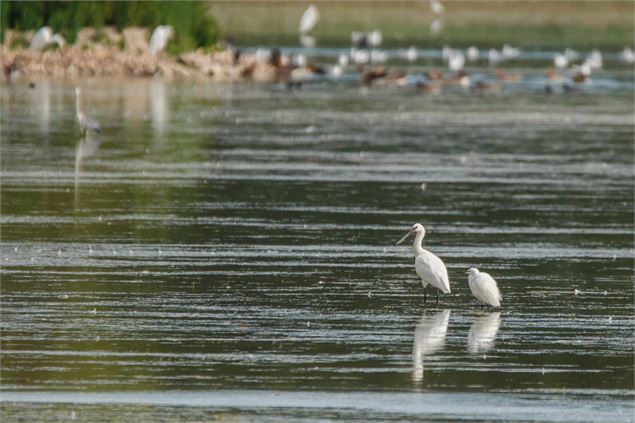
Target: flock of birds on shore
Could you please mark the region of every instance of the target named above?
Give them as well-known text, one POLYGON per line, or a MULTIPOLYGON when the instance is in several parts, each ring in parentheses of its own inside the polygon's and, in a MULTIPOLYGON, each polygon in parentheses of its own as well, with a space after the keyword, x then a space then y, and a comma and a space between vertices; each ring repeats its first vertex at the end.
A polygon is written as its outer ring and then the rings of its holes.
MULTIPOLYGON (((471 46, 464 51, 445 46, 442 51, 442 58, 447 67, 447 73, 437 68, 431 68, 422 75, 409 75, 406 70, 388 71, 385 65, 389 58, 387 52, 379 49, 382 43, 382 34, 378 29, 370 32, 352 32, 351 37, 352 48, 348 54, 344 53, 340 54, 335 64, 329 67, 309 66, 318 74, 337 77, 342 75, 346 66, 353 65, 358 72, 361 85, 368 87, 375 84, 401 86, 412 84, 419 90, 438 93, 443 85, 458 85, 473 92, 500 89, 499 83, 518 82, 523 78, 521 74, 508 72, 496 66, 506 61, 518 58, 522 53, 520 48, 506 44, 499 50, 492 48, 485 53, 481 52, 476 46, 471 46), (495 70, 495 82, 484 80, 472 81, 465 68, 466 62, 475 62, 483 59, 495 70)), ((603 67, 602 53, 598 50, 593 50, 581 63, 575 64, 581 55, 568 47, 564 52, 554 53, 552 65, 545 69, 546 83, 544 87, 547 93, 552 93, 560 90, 564 92, 574 90, 576 85, 589 83, 591 74, 603 67)), ((310 34, 315 28, 319 20, 319 13, 316 5, 310 5, 300 19, 299 30, 301 43, 306 47, 313 47, 315 43, 310 34)), ((400 52, 400 57, 410 63, 417 62, 420 53, 414 45, 400 52)), ((635 54, 630 47, 625 47, 619 55, 620 61, 628 65, 635 63, 635 54)), ((437 0, 431 0, 429 4, 432 12, 437 15, 442 14, 446 8, 437 0)), ((292 63, 298 67, 307 66, 307 59, 302 53, 292 58, 292 63)), ((259 51, 260 56, 266 58, 266 52, 259 51)))

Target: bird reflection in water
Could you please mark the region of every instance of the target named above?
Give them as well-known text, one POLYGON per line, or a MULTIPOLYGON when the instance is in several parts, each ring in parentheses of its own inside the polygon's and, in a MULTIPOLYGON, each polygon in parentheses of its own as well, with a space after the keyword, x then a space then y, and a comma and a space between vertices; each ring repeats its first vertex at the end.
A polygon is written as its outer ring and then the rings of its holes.
POLYGON ((492 349, 501 323, 501 312, 493 312, 477 318, 470 327, 468 334, 468 352, 474 354, 485 353, 492 349))
POLYGON ((413 362, 412 379, 420 382, 423 378, 423 361, 425 356, 429 356, 436 353, 444 347, 451 310, 444 310, 432 315, 424 314, 415 329, 414 335, 413 354, 413 362))
POLYGON ((77 210, 79 201, 79 191, 82 160, 95 154, 100 145, 100 139, 89 134, 84 138, 80 139, 77 145, 75 156, 74 186, 74 206, 77 210))

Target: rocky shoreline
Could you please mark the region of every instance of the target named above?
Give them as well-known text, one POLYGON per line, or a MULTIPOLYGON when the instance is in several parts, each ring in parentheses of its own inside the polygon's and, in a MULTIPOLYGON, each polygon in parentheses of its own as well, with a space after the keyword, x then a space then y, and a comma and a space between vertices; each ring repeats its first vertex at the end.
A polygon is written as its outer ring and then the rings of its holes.
POLYGON ((226 82, 254 81, 259 82, 291 82, 294 77, 301 75, 305 70, 291 65, 290 58, 274 52, 264 60, 255 54, 244 54, 232 49, 210 52, 201 49, 173 56, 166 53, 154 56, 149 53, 149 31, 145 28, 126 28, 121 33, 108 26, 99 32, 92 28, 84 28, 78 34, 76 42, 71 45, 57 46, 41 51, 27 49, 26 42, 33 36, 33 32, 6 31, 3 45, 0 46, 0 58, 3 80, 8 83, 25 78, 41 77, 62 78, 95 77, 160 77, 190 79, 195 78, 226 82))

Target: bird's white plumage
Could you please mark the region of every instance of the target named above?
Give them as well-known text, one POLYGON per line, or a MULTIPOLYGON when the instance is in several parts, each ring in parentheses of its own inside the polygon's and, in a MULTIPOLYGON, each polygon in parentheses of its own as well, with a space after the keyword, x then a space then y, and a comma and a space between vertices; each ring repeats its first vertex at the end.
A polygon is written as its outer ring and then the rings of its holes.
POLYGON ((312 31, 316 26, 319 19, 319 12, 316 6, 311 4, 305 11, 302 16, 300 20, 299 27, 299 32, 302 34, 306 34, 312 31))
POLYGON ((424 289, 428 284, 437 288, 445 293, 450 293, 450 288, 447 270, 442 260, 431 252, 422 249, 422 254, 415 257, 415 268, 417 275, 421 278, 424 289))
POLYGON ((489 274, 478 271, 478 269, 473 268, 468 271, 468 284, 473 295, 480 301, 484 303, 499 308, 502 297, 496 282, 489 274))
POLYGON ((158 54, 166 48, 167 44, 174 34, 174 29, 169 25, 160 25, 155 28, 152 34, 150 41, 149 49, 149 53, 154 56, 158 54))
POLYGON ((424 289, 427 285, 431 285, 445 293, 451 293, 447 270, 442 260, 432 253, 422 248, 421 244, 425 234, 425 229, 421 224, 417 223, 411 229, 397 244, 400 244, 408 238, 411 234, 415 234, 415 239, 413 245, 413 249, 415 257, 415 268, 417 275, 421 278, 424 289))

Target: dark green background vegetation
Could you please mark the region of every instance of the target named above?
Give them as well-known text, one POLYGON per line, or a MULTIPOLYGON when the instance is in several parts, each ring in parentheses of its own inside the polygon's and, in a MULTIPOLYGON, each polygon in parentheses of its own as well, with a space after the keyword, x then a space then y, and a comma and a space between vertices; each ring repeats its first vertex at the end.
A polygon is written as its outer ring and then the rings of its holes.
POLYGON ((209 12, 207 3, 194 1, 180 1, 176 2, 160 1, 30 1, 3 1, 0 5, 2 18, 1 35, 3 38, 5 29, 34 30, 48 24, 55 32, 60 32, 69 42, 73 42, 80 28, 89 26, 99 28, 110 24, 120 29, 130 26, 142 26, 152 28, 161 24, 171 24, 176 32, 171 48, 176 51, 183 51, 213 44, 217 41, 218 26, 209 12))

